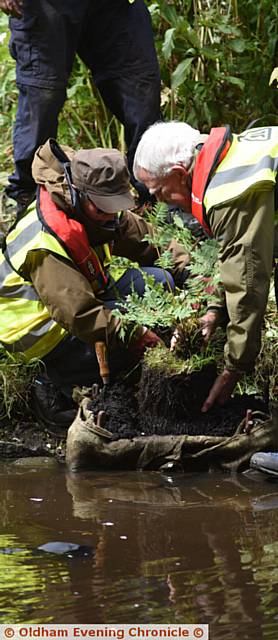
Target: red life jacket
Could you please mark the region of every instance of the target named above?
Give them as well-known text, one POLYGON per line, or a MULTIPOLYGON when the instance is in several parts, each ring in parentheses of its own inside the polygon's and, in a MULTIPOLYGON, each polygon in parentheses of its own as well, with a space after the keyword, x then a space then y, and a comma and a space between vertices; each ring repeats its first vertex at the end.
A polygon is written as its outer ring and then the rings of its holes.
POLYGON ((193 171, 191 200, 192 198, 192 214, 200 223, 211 237, 212 234, 207 221, 205 208, 203 202, 204 196, 212 175, 227 153, 231 145, 232 137, 229 126, 212 128, 208 138, 197 157, 195 166, 193 171))
POLYGON ((40 187, 37 202, 37 208, 38 216, 47 232, 53 235, 61 244, 82 273, 91 283, 96 282, 99 290, 104 289, 108 282, 108 279, 106 275, 97 252, 90 246, 88 237, 85 228, 78 220, 68 217, 67 214, 56 205, 51 198, 45 187, 40 187))

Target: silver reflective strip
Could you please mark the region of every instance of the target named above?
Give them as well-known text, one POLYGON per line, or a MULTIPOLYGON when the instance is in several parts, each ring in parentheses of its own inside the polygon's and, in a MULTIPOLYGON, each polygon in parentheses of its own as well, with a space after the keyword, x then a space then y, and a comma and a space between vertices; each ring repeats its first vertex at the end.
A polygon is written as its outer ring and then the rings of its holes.
POLYGON ((4 260, 2 264, 0 266, 0 279, 3 283, 6 278, 6 277, 12 273, 14 274, 15 272, 6 260, 4 260))
POLYGON ((0 286, 0 297, 11 298, 17 298, 32 301, 38 301, 39 298, 35 290, 31 285, 29 286, 14 285, 12 286, 0 286))
POLYGON ((278 167, 278 158, 274 158, 270 156, 265 156, 257 164, 238 166, 234 168, 222 171, 219 171, 213 176, 209 186, 214 188, 225 184, 247 179, 248 178, 254 175, 261 170, 265 169, 269 169, 273 171, 277 171, 278 167))
POLYGON ((54 321, 51 319, 46 319, 37 325, 35 328, 31 329, 29 333, 17 341, 10 344, 2 343, 7 351, 13 352, 14 351, 26 351, 35 345, 38 340, 51 330, 52 326, 55 325, 54 321))
MULTIPOLYGON (((34 288, 31 284, 29 285, 22 285, 21 283, 10 285, 0 285, 0 297, 25 299, 34 301, 39 300, 39 298, 34 288)), ((12 274, 16 277, 18 277, 15 271, 14 271, 6 260, 0 266, 0 283, 5 282, 6 278, 12 274)), ((23 280, 20 281, 23 282, 23 280)))
POLYGON ((36 220, 29 225, 29 226, 22 230, 16 238, 7 243, 7 248, 9 257, 11 258, 31 240, 33 239, 38 232, 38 230, 42 228, 42 226, 39 220, 36 220))

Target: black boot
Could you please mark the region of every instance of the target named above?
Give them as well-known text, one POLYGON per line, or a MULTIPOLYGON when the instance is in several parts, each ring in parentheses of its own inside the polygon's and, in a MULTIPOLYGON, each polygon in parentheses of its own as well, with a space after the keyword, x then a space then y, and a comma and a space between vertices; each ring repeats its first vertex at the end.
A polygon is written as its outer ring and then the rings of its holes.
POLYGON ((33 412, 38 422, 47 428, 49 432, 55 435, 66 436, 67 430, 75 418, 78 406, 72 400, 68 398, 47 378, 43 376, 37 376, 33 383, 31 393, 31 403, 33 412))

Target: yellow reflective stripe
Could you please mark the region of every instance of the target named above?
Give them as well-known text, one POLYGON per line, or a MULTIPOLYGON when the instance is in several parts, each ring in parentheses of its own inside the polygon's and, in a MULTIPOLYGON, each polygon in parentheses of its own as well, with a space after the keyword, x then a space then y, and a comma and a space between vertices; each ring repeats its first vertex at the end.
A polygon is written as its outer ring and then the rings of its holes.
POLYGON ((48 310, 39 299, 35 300, 30 300, 19 297, 12 300, 8 300, 5 298, 0 298, 1 312, 0 326, 2 327, 1 333, 1 337, 5 342, 10 343, 17 341, 37 327, 37 326, 49 321, 50 317, 48 310))
POLYGON ((51 351, 63 338, 68 333, 51 318, 48 311, 39 298, 31 282, 27 282, 15 271, 10 266, 6 261, 2 253, 0 256, 0 305, 1 309, 0 320, 0 339, 4 346, 9 351, 23 351, 27 359, 34 357, 42 357, 51 351))
POLYGON ((265 170, 257 173, 255 177, 243 180, 235 185, 233 182, 227 183, 214 189, 210 190, 210 185, 206 192, 204 200, 204 204, 207 212, 213 207, 234 199, 238 197, 257 183, 264 184, 266 189, 270 188, 270 184, 275 184, 275 179, 273 179, 273 172, 265 170))
POLYGON ((42 358, 53 350, 68 334, 66 330, 59 325, 53 321, 52 326, 43 337, 35 342, 33 346, 29 347, 25 352, 24 350, 24 355, 28 361, 34 357, 42 358))
POLYGON ((110 270, 112 278, 116 281, 118 281, 124 274, 127 270, 126 268, 122 267, 114 267, 112 266, 110 270))
POLYGON ((0 298, 7 299, 5 298, 14 299, 19 299, 23 298, 28 301, 33 300, 37 300, 37 295, 35 290, 28 282, 24 285, 15 282, 14 285, 11 280, 6 279, 5 284, 0 285, 0 298))
POLYGON ((51 318, 47 309, 39 300, 35 301, 21 298, 15 299, 0 298, 1 311, 0 324, 0 338, 6 349, 10 351, 22 351, 30 358, 35 356, 41 357, 50 352, 63 338, 68 333, 51 318))
POLYGON ((210 182, 204 198, 204 202, 207 212, 213 207, 229 200, 236 198, 257 183, 265 183, 266 189, 268 184, 270 189, 275 182, 278 166, 278 127, 270 127, 251 130, 238 135, 233 134, 233 142, 227 154, 224 159, 220 164, 210 182))
POLYGON ((38 248, 46 249, 57 254, 67 258, 68 259, 72 262, 72 260, 66 251, 59 242, 56 238, 47 232, 43 231, 41 231, 40 238, 38 242, 38 248))
POLYGON ((108 243, 107 243, 103 245, 103 249, 104 255, 103 261, 104 267, 107 267, 111 262, 111 256, 110 247, 108 243))
POLYGON ((24 339, 15 343, 8 344, 1 340, 1 341, 8 352, 22 352, 27 361, 35 357, 42 358, 49 353, 68 335, 65 329, 53 321, 52 326, 48 329, 47 333, 43 335, 41 339, 36 339, 32 345, 28 348, 24 349, 24 339))
POLYGON ((11 255, 9 249, 11 248, 7 246, 8 254, 12 264, 16 270, 20 270, 26 259, 27 253, 34 250, 47 250, 66 258, 72 262, 71 258, 63 248, 56 238, 52 236, 48 233, 40 229, 35 236, 34 236, 19 249, 15 255, 11 255))
POLYGON ((43 230, 43 227, 37 216, 36 205, 32 204, 29 209, 27 214, 18 222, 16 226, 8 235, 6 240, 7 252, 10 260, 13 266, 16 270, 20 270, 25 261, 28 251, 40 249, 45 249, 62 256, 72 261, 70 257, 56 238, 47 232, 43 230), (22 238, 22 232, 24 235, 22 238))
MULTIPOLYGON (((14 268, 19 272, 26 259, 26 256, 29 251, 38 250, 46 250, 56 254, 65 258, 72 262, 73 260, 57 239, 51 234, 44 230, 39 220, 38 220, 36 211, 30 211, 24 218, 24 225, 21 219, 21 233, 18 233, 18 228, 15 229, 8 235, 7 248, 9 258, 14 268), (24 233, 24 244, 22 245, 22 233, 24 233)), ((111 261, 110 245, 107 243, 97 248, 91 250, 94 254, 99 266, 100 273, 104 276, 105 272, 111 261)), ((95 291, 99 290, 99 285, 97 280, 90 283, 95 291)))
POLYGON ((274 182, 276 174, 278 165, 278 158, 274 158, 270 155, 262 157, 258 162, 250 164, 241 165, 231 169, 221 170, 214 175, 213 180, 213 186, 215 187, 223 185, 228 182, 232 182, 241 181, 252 179, 258 174, 259 175, 263 171, 270 172, 270 170, 273 174, 274 182))
POLYGON ((13 246, 17 239, 26 228, 27 227, 36 223, 37 226, 38 220, 36 210, 33 210, 28 213, 20 220, 17 223, 15 227, 9 233, 6 238, 6 246, 10 252, 12 246, 13 246))

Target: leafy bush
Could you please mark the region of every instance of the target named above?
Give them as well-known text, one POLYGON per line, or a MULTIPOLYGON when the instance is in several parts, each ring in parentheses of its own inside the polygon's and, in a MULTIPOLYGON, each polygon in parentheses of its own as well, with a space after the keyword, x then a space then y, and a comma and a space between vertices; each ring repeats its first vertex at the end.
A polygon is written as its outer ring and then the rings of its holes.
POLYGON ((252 118, 276 111, 277 101, 274 87, 269 88, 269 80, 277 55, 278 7, 269 0, 262 0, 255 4, 249 0, 244 3, 208 0, 162 0, 148 3, 152 15, 163 84, 163 111, 167 119, 181 119, 198 128, 206 130, 212 126, 230 123, 234 130, 243 130, 252 118))

